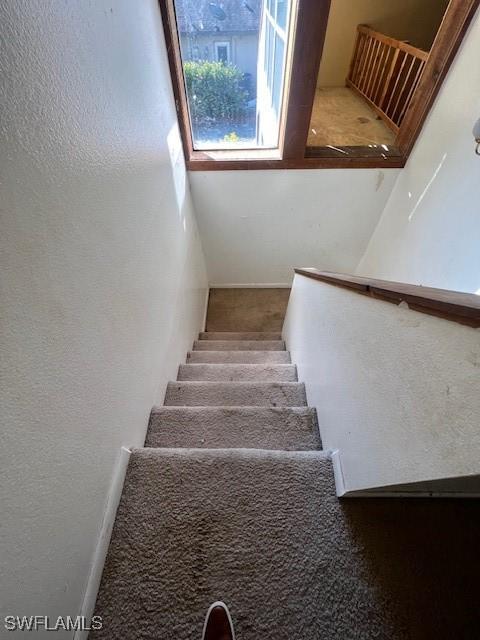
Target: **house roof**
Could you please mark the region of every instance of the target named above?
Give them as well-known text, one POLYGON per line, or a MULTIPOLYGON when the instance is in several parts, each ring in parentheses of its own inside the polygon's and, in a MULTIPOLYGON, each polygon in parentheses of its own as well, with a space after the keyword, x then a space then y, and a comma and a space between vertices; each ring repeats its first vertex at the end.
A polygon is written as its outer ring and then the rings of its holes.
POLYGON ((243 32, 258 32, 262 7, 262 0, 176 0, 175 4, 178 27, 180 33, 243 32), (224 12, 225 18, 219 19, 215 17, 215 11, 221 15, 222 11, 218 11, 218 8, 224 12))

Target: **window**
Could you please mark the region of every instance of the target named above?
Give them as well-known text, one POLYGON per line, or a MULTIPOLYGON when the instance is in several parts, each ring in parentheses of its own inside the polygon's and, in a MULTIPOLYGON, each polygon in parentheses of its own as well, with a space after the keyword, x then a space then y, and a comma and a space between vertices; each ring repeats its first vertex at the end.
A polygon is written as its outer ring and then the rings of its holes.
POLYGON ((364 1, 338 0, 160 0, 179 120, 189 170, 257 169, 272 168, 403 167, 471 20, 480 4, 480 0, 438 0, 428 5, 421 0, 379 2, 379 15, 362 14, 364 1))
POLYGON ((269 0, 267 9, 264 0, 217 0, 175 0, 171 3, 176 26, 192 146, 196 151, 278 148, 283 99, 284 80, 286 68, 286 40, 291 0, 269 0), (213 52, 213 58, 198 56, 201 50, 213 52))
POLYGON ((262 139, 264 145, 274 148, 278 146, 279 140, 279 127, 281 119, 287 44, 286 22, 288 9, 286 0, 269 0, 263 10, 262 21, 259 43, 259 59, 258 64, 260 71, 258 75, 257 86, 257 136, 262 139))
POLYGON ((216 61, 225 64, 231 63, 230 54, 230 42, 215 42, 216 61))

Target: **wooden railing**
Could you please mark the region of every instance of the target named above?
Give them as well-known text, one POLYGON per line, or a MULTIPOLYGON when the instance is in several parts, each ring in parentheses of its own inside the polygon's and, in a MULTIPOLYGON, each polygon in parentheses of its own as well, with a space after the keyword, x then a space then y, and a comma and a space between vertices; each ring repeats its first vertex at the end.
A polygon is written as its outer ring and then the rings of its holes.
POLYGON ((382 280, 352 275, 321 271, 314 268, 296 268, 294 273, 333 285, 343 287, 364 295, 396 304, 404 302, 413 310, 442 318, 476 328, 480 328, 480 296, 473 294, 382 280))
POLYGON ((351 63, 349 75, 346 82, 348 86, 362 96, 391 129, 398 131, 420 79, 427 60, 429 53, 406 43, 384 35, 364 25, 358 25, 357 30, 357 38, 351 63))

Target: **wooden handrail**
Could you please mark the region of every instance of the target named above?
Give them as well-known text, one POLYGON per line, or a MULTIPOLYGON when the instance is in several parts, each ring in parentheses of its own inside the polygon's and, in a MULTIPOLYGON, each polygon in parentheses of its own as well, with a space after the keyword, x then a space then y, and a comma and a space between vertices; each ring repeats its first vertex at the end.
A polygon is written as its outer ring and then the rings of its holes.
POLYGON ((423 72, 424 68, 429 56, 428 52, 401 41, 378 32, 365 25, 357 25, 357 37, 346 84, 354 91, 363 97, 392 130, 398 133, 399 129, 423 72))
POLYGON ((358 25, 356 30, 360 33, 366 34, 380 41, 389 46, 392 46, 423 60, 427 61, 429 52, 423 50, 408 43, 408 42, 399 40, 385 35, 365 25, 358 25))
POLYGON ((349 289, 358 293, 396 304, 404 301, 413 310, 428 314, 476 328, 480 327, 480 296, 473 294, 427 287, 422 286, 350 275, 318 270, 313 268, 296 268, 294 273, 333 285, 349 289))

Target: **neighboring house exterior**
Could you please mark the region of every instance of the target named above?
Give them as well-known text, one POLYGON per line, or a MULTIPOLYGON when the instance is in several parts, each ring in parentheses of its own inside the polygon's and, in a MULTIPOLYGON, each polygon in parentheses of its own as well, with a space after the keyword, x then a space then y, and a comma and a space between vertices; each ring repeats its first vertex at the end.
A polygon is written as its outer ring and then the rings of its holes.
POLYGON ((252 91, 256 90, 259 30, 263 4, 262 0, 225 0, 218 2, 207 0, 177 0, 175 4, 183 60, 197 60, 220 61, 237 66, 244 74, 248 74, 252 91))

